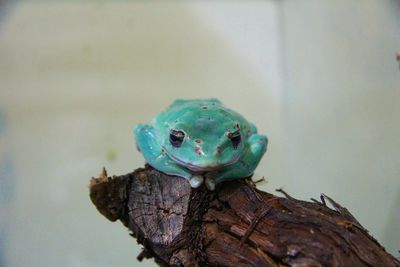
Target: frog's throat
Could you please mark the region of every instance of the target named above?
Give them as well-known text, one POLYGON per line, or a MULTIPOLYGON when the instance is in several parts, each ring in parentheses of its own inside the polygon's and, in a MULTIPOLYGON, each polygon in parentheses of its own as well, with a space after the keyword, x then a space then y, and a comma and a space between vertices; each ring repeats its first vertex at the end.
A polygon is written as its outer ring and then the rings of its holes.
POLYGON ((193 172, 207 172, 214 171, 218 170, 235 163, 239 160, 240 156, 241 155, 238 155, 227 162, 223 164, 214 165, 202 166, 197 165, 192 163, 186 162, 180 159, 169 153, 165 150, 168 156, 174 161, 178 164, 188 169, 193 172))

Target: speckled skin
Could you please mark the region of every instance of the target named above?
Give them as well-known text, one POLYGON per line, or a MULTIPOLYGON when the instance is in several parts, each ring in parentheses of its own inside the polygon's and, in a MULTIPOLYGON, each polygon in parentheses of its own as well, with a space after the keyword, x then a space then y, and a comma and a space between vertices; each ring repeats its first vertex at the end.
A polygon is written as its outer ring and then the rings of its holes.
POLYGON ((232 180, 249 176, 253 173, 263 155, 266 151, 268 141, 266 136, 257 133, 256 127, 236 112, 227 108, 217 99, 205 99, 203 100, 177 100, 164 111, 157 116, 148 124, 140 124, 135 127, 134 132, 137 148, 143 155, 147 163, 153 167, 167 174, 180 176, 188 180, 192 187, 199 187, 205 179, 206 186, 211 190, 215 189, 215 184, 228 180, 232 180), (171 131, 180 131, 185 136, 180 140, 179 147, 174 146, 171 140, 171 131), (232 134, 236 136, 236 142, 232 138, 232 134))

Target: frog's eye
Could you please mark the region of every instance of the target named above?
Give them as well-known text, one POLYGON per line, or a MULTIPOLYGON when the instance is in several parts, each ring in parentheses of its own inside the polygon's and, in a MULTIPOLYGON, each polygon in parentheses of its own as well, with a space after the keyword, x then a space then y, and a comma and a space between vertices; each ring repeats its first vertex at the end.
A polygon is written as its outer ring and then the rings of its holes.
POLYGON ((228 138, 231 140, 233 148, 235 148, 236 149, 239 145, 241 141, 241 136, 240 131, 235 131, 237 132, 231 133, 228 134, 228 138))
POLYGON ((171 145, 175 147, 180 147, 184 139, 185 135, 186 134, 182 131, 178 130, 172 130, 174 129, 170 130, 170 137, 169 137, 171 145))

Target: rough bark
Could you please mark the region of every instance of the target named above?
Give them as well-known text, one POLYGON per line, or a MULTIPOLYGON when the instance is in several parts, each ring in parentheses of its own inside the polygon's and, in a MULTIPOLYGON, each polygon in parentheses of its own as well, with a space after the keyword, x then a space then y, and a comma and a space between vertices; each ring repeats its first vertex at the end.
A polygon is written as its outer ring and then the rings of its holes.
POLYGON ((394 266, 400 267, 400 262, 387 252, 347 210, 325 195, 321 195, 321 201, 308 202, 295 199, 281 191, 285 197, 280 197, 258 190, 250 180, 233 181, 220 184, 213 193, 204 188, 192 189, 184 179, 163 174, 148 166, 126 175, 109 178, 104 169, 99 178, 93 178, 90 185, 90 197, 100 213, 112 221, 119 220, 131 230, 132 234, 144 248, 138 259, 153 257, 160 266, 294 266, 298 267, 313 266, 394 266), (327 206, 326 202, 330 203, 332 209, 327 206))

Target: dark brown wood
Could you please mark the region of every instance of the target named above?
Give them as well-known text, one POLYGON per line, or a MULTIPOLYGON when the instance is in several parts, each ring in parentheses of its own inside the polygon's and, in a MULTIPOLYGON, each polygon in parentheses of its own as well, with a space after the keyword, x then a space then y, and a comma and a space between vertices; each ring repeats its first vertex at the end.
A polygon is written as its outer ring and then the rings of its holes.
POLYGON ((363 266, 375 266, 400 267, 400 262, 387 252, 347 210, 325 195, 321 195, 321 201, 308 202, 295 199, 282 191, 285 197, 279 197, 256 189, 255 184, 248 180, 226 182, 218 185, 215 191, 211 192, 204 187, 193 190, 185 179, 166 175, 148 166, 126 175, 109 178, 104 169, 99 178, 93 178, 90 187, 90 197, 100 213, 112 221, 119 220, 132 231, 132 235, 145 247, 138 259, 153 257, 160 266, 269 266, 273 267, 290 266, 296 267, 317 266, 335 267, 344 266, 354 267, 363 266), (327 207, 327 202, 332 208, 327 207))

